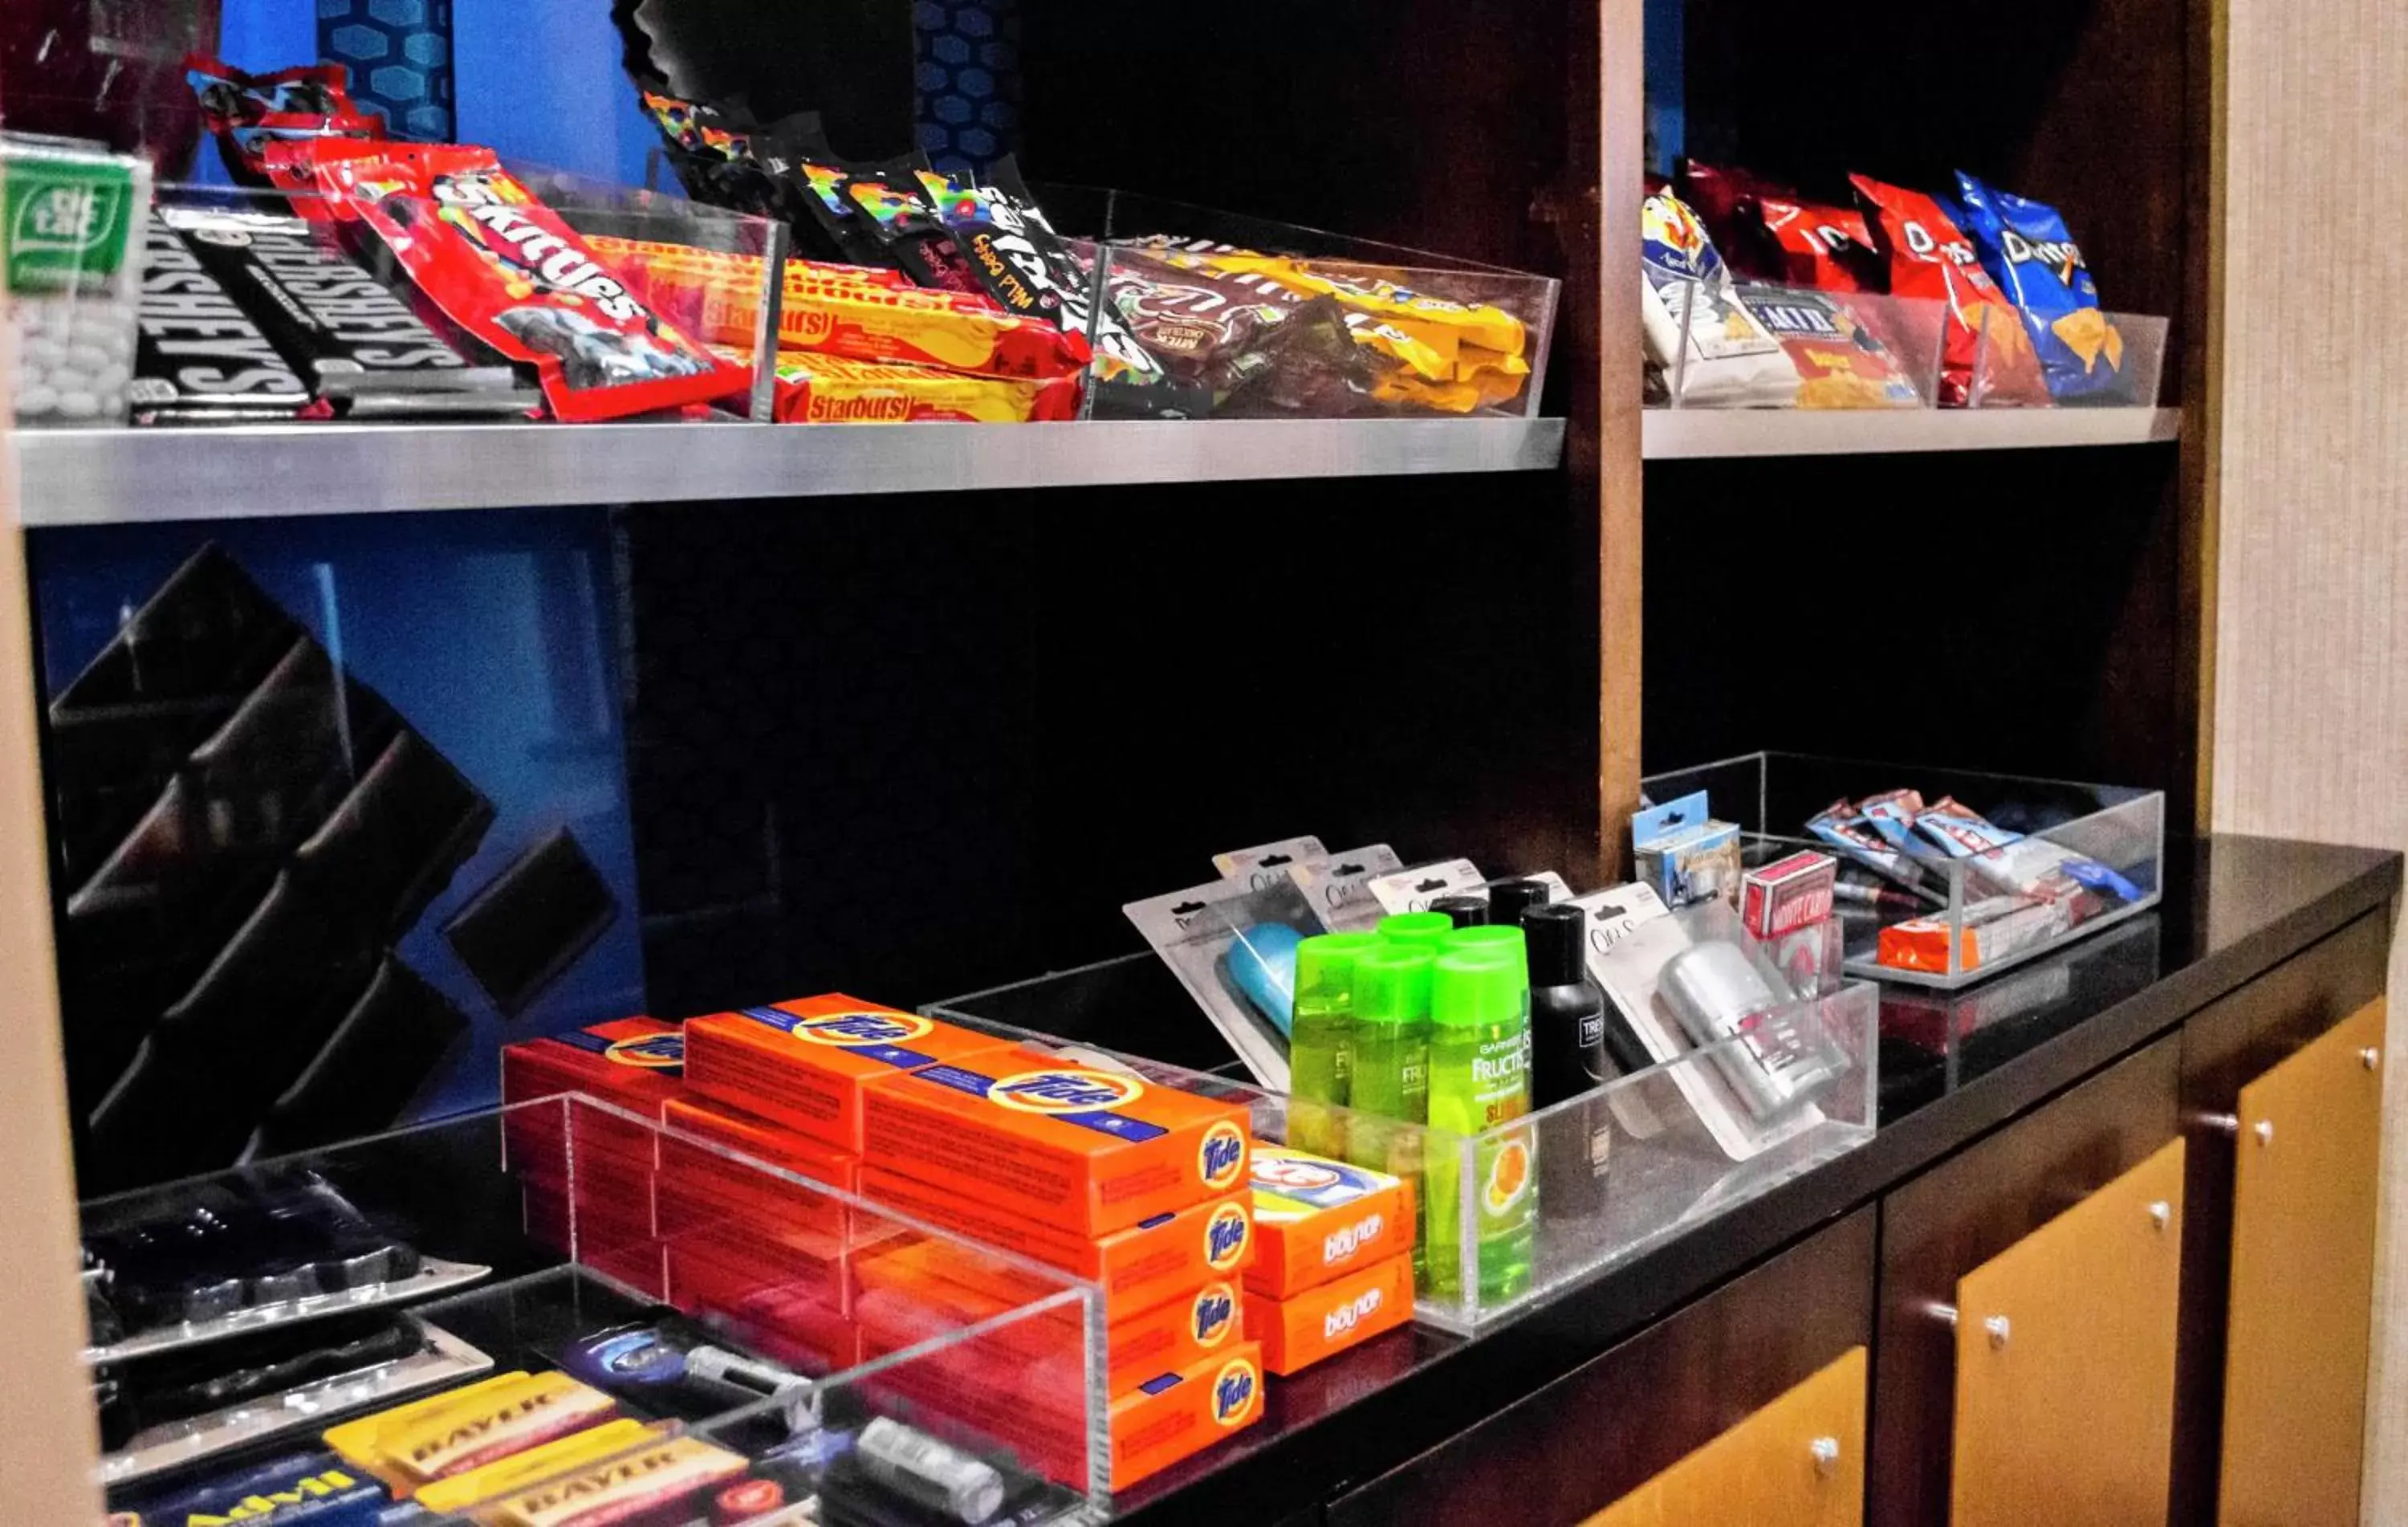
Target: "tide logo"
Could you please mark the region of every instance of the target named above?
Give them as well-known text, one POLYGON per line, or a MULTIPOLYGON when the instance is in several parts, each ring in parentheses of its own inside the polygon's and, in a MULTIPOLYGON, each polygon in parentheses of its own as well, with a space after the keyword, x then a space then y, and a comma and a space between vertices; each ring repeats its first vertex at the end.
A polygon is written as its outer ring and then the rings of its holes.
POLYGON ((673 1032, 612 1042, 604 1052, 606 1060, 613 1063, 646 1069, 670 1069, 681 1067, 684 1061, 682 1032, 673 1032))
POLYGON ((1251 1419, 1259 1388, 1259 1381, 1254 1364, 1240 1357, 1226 1364, 1215 1377, 1212 1391, 1212 1413, 1215 1423, 1225 1429, 1237 1427, 1251 1419))
POLYGON ((999 1105, 1018 1112, 1049 1115, 1112 1110, 1125 1105, 1144 1095, 1144 1085, 1134 1077, 1086 1069, 1068 1068, 1018 1073, 997 1080, 989 1090, 989 1099, 999 1105))
POLYGON ((900 1044, 927 1035, 934 1027, 929 1019, 910 1015, 880 1011, 856 1011, 797 1021, 790 1030, 796 1038, 810 1043, 839 1047, 850 1047, 900 1044))
POLYGON ((1219 1346, 1236 1329, 1237 1295, 1232 1286, 1225 1282, 1207 1286, 1196 1298, 1191 1308, 1191 1333, 1196 1346, 1207 1349, 1219 1346))
POLYGON ((1344 1180, 1340 1173, 1326 1164, 1294 1156, 1257 1152, 1253 1162, 1252 1180, 1255 1187, 1277 1190, 1283 1189, 1300 1193, 1312 1192, 1338 1186, 1344 1180))
POLYGON ((1203 1183, 1210 1188, 1220 1189, 1235 1187, 1244 1168, 1246 1154, 1246 1140, 1243 1131, 1234 1123, 1225 1120, 1211 1125, 1199 1145, 1198 1165, 1203 1183))
POLYGON ((1250 1237, 1252 1221, 1250 1213, 1237 1203, 1221 1204, 1207 1220, 1205 1244, 1208 1264, 1216 1272, 1231 1270, 1241 1260, 1250 1237))

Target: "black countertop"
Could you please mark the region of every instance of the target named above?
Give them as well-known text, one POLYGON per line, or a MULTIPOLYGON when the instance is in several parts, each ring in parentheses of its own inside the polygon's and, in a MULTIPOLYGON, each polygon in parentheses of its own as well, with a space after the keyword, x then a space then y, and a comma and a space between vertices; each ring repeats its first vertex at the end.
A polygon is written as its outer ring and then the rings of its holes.
MULTIPOLYGON (((2402 884, 2399 854, 2243 836, 2169 842, 2162 905, 2058 954, 1955 994, 1885 987, 1882 1020, 1881 1128, 1868 1144, 1680 1238, 1552 1297, 1468 1341, 1416 1325, 1389 1334, 1269 1387, 1262 1423, 1120 1496, 1124 1518, 1276 1521, 1387 1471, 1536 1390, 1684 1303, 1879 1195, 1938 1159, 2177 1025, 2190 1014, 2365 914, 2386 907, 2402 884)), ((1194 1065, 1213 1065, 1210 1031, 1163 1035, 1163 1044, 1131 1045, 1126 1035, 1081 1034, 1061 1008, 1015 1014, 1008 992, 967 1003, 976 1013, 1194 1065)), ((1134 978, 1158 979, 1158 961, 1132 964, 1134 978)))

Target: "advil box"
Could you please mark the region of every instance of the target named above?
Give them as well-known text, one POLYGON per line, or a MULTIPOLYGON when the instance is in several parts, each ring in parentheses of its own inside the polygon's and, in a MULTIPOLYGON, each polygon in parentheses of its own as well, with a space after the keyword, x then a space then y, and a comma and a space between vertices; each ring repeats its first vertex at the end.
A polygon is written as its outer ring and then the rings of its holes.
POLYGON ((1071 1064, 1034 1048, 1014 1047, 875 1080, 864 1089, 862 1115, 865 1169, 893 1172, 963 1199, 983 1202, 994 1212, 1082 1237, 1099 1237, 1241 1188, 1246 1184, 1249 1111, 1127 1074, 1071 1064))
MULTIPOLYGON (((896 1174, 871 1167, 862 1172, 862 1194, 869 1201, 1104 1286, 1108 1322, 1154 1306, 1210 1281, 1240 1275, 1254 1259, 1254 1235, 1247 1196, 1240 1193, 1155 1216, 1131 1228, 1091 1240, 995 1213, 896 1174)), ((995 1275, 1009 1279, 1010 1271, 996 1266, 995 1275)))
POLYGON ((1414 1309, 1411 1256, 1399 1255, 1279 1302, 1250 1292, 1246 1301, 1245 1326, 1247 1338, 1260 1342, 1265 1368, 1283 1377, 1409 1321, 1414 1309))
POLYGON ((856 1155, 862 1150, 862 1092, 872 1082, 1002 1047, 1007 1041, 835 993, 695 1018, 686 1024, 686 1079, 696 1091, 856 1155))
POLYGON ((1277 1300, 1370 1264, 1412 1250, 1414 1230, 1412 1186, 1395 1175, 1257 1141, 1253 1147, 1251 1176, 1253 1212, 1259 1252, 1245 1279, 1249 1289, 1277 1300))

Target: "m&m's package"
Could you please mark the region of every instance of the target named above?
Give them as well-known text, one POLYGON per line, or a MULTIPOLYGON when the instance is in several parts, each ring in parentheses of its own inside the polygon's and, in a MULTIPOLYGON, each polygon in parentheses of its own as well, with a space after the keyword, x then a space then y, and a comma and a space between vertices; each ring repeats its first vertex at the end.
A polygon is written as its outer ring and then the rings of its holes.
POLYGON ((1642 316, 1648 361, 1662 372, 1665 387, 1678 403, 1698 406, 1782 407, 1797 402, 1799 377, 1776 339, 1741 300, 1731 278, 1704 225, 1685 204, 1667 191, 1648 196, 1642 206, 1642 316))
POLYGON ((1938 400, 1941 407, 2044 406, 2050 401, 2036 355, 2018 314, 1983 267, 1974 246, 1934 197, 1859 175, 1852 177, 1876 249, 1887 262, 1889 289, 1895 296, 1942 301, 1947 306, 1938 400))
POLYGON ((1961 170, 1956 176, 1965 214, 1965 231, 1971 236, 1984 267, 2018 309, 2038 354, 2048 391, 2059 402, 2100 401, 2114 396, 2123 380, 2124 339, 2101 310, 2095 283, 2060 214, 2051 207, 1992 187, 1961 170))

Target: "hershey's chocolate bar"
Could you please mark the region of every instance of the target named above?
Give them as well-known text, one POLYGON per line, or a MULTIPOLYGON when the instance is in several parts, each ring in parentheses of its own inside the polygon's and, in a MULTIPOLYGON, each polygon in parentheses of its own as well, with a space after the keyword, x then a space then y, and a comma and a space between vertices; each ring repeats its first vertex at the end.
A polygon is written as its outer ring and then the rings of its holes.
POLYGON ((128 396, 137 423, 292 419, 311 401, 310 391, 287 360, 154 209, 144 227, 146 253, 137 311, 136 363, 128 396))

